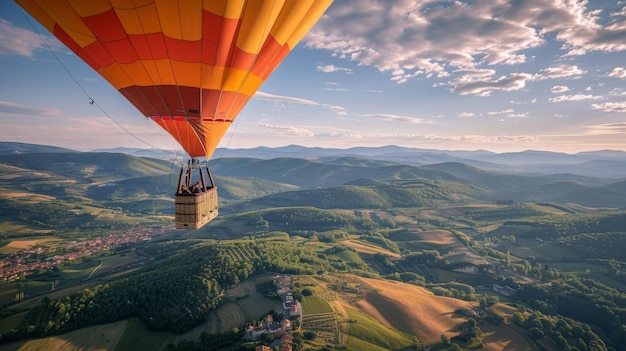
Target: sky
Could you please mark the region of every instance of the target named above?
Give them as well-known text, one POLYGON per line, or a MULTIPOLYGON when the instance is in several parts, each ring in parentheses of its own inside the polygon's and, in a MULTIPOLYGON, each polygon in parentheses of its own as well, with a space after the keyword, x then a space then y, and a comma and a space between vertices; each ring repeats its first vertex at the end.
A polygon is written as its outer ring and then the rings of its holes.
MULTIPOLYGON (((335 0, 323 17, 258 90, 218 146, 228 148, 278 147, 295 144, 311 147, 338 148, 395 145, 413 148, 447 150, 487 150, 499 153, 533 149, 569 153, 608 149, 626 151, 626 0, 478 0, 474 1, 356 0, 335 0)), ((12 1, 0 1, 0 140, 59 146, 83 151, 119 147, 180 149, 176 142, 153 122, 146 119, 111 86, 33 20, 12 1)))

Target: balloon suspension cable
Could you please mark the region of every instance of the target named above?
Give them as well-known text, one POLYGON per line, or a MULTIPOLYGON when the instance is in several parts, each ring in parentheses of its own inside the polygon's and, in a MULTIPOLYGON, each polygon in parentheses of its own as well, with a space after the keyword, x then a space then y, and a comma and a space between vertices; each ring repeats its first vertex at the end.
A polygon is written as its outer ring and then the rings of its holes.
POLYGON ((64 70, 67 74, 74 82, 85 95, 89 100, 89 104, 95 106, 106 116, 119 127, 132 137, 144 144, 163 152, 175 154, 168 150, 165 150, 153 145, 134 134, 118 122, 101 107, 89 94, 83 87, 69 70, 66 65, 62 62, 49 45, 47 41, 43 39, 43 37, 30 20, 22 8, 22 13, 25 18, 33 30, 39 38, 45 45, 49 51, 64 70))
MULTIPOLYGON (((214 158, 217 160, 213 163, 217 165, 218 160, 222 158, 227 151, 228 146, 229 146, 234 135, 236 133, 240 118, 236 118, 233 128, 229 135, 228 139, 225 146, 220 150, 220 155, 214 158)), ((240 117, 242 113, 243 115, 243 110, 240 114, 240 117)))

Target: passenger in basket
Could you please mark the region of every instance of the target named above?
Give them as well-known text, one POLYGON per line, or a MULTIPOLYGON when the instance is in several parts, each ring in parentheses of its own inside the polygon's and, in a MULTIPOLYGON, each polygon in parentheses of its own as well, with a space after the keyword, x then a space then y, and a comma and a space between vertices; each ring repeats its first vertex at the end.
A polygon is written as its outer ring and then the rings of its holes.
POLYGON ((201 187, 199 181, 196 181, 192 187, 191 190, 193 193, 197 193, 201 192, 201 187))

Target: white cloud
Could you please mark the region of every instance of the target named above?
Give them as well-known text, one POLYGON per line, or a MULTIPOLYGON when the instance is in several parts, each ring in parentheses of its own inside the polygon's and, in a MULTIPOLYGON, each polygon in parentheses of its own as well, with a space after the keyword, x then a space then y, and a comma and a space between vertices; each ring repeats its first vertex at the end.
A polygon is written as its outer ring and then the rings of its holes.
POLYGON ((580 76, 587 72, 574 65, 559 65, 557 66, 551 67, 541 70, 540 73, 534 75, 532 79, 539 80, 552 79, 570 77, 580 78, 580 76))
POLYGON ((592 104, 592 109, 602 110, 606 112, 626 112, 626 102, 605 102, 607 103, 596 104, 592 104))
MULTIPOLYGON (((306 46, 332 51, 335 57, 355 61, 363 65, 373 66, 383 72, 389 73, 393 81, 402 82, 422 74, 428 77, 445 77, 458 68, 493 67, 518 64, 528 62, 527 50, 545 45, 547 41, 557 41, 564 55, 576 55, 591 51, 613 52, 626 50, 626 29, 616 21, 605 25, 597 11, 587 8, 588 1, 558 0, 530 0, 513 2, 500 0, 464 2, 457 1, 369 0, 343 0, 335 2, 304 41, 306 46)), ((543 79, 584 74, 575 66, 565 66, 574 70, 569 72, 559 69, 548 69, 540 73, 535 79, 543 79)))
POLYGON ((47 45, 43 42, 38 34, 31 31, 20 28, 16 26, 4 19, 0 19, 0 55, 14 55, 14 54, 27 57, 34 57, 36 51, 58 50, 64 47, 59 41, 49 35, 45 35, 47 45))
POLYGON ((588 100, 600 100, 604 98, 601 96, 588 95, 580 94, 575 94, 573 95, 562 95, 552 98, 549 99, 549 101, 554 102, 577 101, 588 100))
POLYGON ((56 116, 61 114, 62 110, 55 108, 43 108, 28 106, 10 102, 0 101, 0 113, 15 114, 21 115, 38 116, 56 116))
POLYGON ((423 139, 436 140, 441 140, 463 142, 467 142, 494 143, 516 143, 535 142, 539 140, 539 138, 534 136, 526 135, 513 136, 507 135, 494 136, 484 135, 473 135, 451 136, 445 136, 429 135, 427 136, 423 136, 423 139))
POLYGON ((609 73, 609 77, 624 78, 626 78, 626 69, 625 69, 621 67, 616 67, 609 73))
POLYGON ((509 113, 505 116, 508 118, 524 118, 528 117, 528 112, 523 112, 525 113, 520 113, 516 114, 512 113, 509 113))
POLYGON ((510 100, 509 102, 512 104, 533 104, 537 102, 537 99, 535 98, 531 99, 533 100, 527 101, 520 101, 510 100))
POLYGON ((458 117, 465 118, 470 117, 474 117, 475 115, 475 113, 469 112, 463 112, 458 115, 458 117))
POLYGON ((626 95, 626 91, 622 88, 613 88, 609 93, 610 96, 622 96, 626 95))
POLYGON ((514 110, 512 109, 506 109, 508 110, 499 111, 495 111, 487 112, 487 115, 493 115, 506 114, 510 114, 514 112, 514 110))
POLYGON ((561 93, 566 92, 570 90, 567 86, 553 86, 550 90, 551 93, 561 93))
POLYGON ((608 124, 604 124, 588 126, 588 128, 592 130, 592 133, 597 134, 625 134, 626 132, 626 123, 610 123, 608 124))
POLYGON ((407 116, 402 116, 390 114, 363 114, 362 117, 372 117, 382 119, 387 121, 402 122, 415 124, 419 124, 428 123, 428 122, 420 118, 413 117, 407 116))
POLYGON ((318 66, 316 69, 321 72, 327 73, 340 72, 344 72, 347 74, 351 74, 354 72, 349 68, 337 67, 337 66, 330 64, 328 65, 322 66, 318 66))
MULTIPOLYGON (((559 65, 541 70, 539 73, 533 75, 525 73, 513 73, 495 78, 496 71, 492 69, 468 69, 458 70, 454 72, 458 77, 446 83, 447 85, 451 86, 451 91, 463 95, 475 94, 481 96, 488 96, 494 91, 513 91, 525 88, 526 84, 531 81, 564 78, 571 77, 578 78, 586 72, 574 65, 559 65)), ((552 89, 568 89, 564 86, 557 86, 552 89)))
POLYGON ((287 102, 300 104, 307 105, 320 105, 320 104, 312 100, 294 97, 277 95, 257 91, 253 97, 256 98, 267 101, 280 102, 287 102))
POLYGON ((303 127, 289 126, 283 126, 275 125, 264 123, 260 123, 259 126, 265 128, 270 129, 281 135, 297 136, 302 137, 313 137, 315 134, 308 129, 303 127))
POLYGON ((319 103, 315 101, 307 99, 288 96, 276 95, 257 91, 253 97, 263 100, 272 102, 277 104, 288 103, 293 103, 297 104, 317 106, 335 111, 339 115, 346 115, 346 111, 345 107, 340 106, 336 105, 332 105, 319 103))
POLYGON ((531 77, 530 75, 523 73, 515 73, 508 76, 501 76, 496 78, 492 77, 465 75, 447 83, 452 86, 451 91, 463 95, 475 94, 481 96, 488 96, 495 91, 509 91, 518 90, 524 88, 527 82, 531 77))

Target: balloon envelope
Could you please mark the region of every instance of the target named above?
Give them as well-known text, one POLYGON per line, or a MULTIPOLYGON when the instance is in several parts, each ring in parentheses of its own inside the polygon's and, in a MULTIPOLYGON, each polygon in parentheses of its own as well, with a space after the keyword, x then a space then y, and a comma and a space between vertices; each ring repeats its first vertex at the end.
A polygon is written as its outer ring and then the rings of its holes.
POLYGON ((191 157, 210 157, 228 128, 249 100, 277 66, 297 44, 328 8, 333 0, 15 0, 23 8, 118 90, 145 116, 153 120, 174 137, 191 157))

